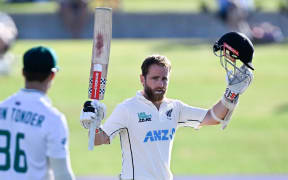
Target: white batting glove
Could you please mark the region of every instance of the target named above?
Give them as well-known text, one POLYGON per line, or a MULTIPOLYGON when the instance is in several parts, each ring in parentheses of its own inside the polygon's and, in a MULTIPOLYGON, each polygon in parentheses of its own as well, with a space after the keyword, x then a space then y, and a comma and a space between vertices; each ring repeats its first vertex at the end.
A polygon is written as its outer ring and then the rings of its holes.
POLYGON ((80 115, 80 122, 83 128, 89 129, 90 128, 90 124, 94 121, 96 121, 96 127, 99 128, 101 124, 101 121, 105 118, 106 112, 106 105, 96 100, 92 101, 86 101, 80 115))
POLYGON ((234 93, 240 94, 244 93, 247 88, 248 88, 251 83, 253 79, 253 74, 251 70, 245 65, 242 65, 240 68, 241 72, 238 70, 236 70, 236 72, 232 79, 230 80, 229 81, 226 75, 226 79, 228 84, 227 88, 231 89, 231 91, 236 92, 234 93))
POLYGON ((228 75, 226 77, 227 85, 228 83, 226 90, 222 99, 222 103, 229 109, 231 110, 234 109, 238 102, 239 95, 244 93, 251 83, 253 79, 253 73, 244 65, 243 65, 240 67, 241 73, 238 69, 235 74, 231 75, 230 74, 230 78, 227 77, 228 75))

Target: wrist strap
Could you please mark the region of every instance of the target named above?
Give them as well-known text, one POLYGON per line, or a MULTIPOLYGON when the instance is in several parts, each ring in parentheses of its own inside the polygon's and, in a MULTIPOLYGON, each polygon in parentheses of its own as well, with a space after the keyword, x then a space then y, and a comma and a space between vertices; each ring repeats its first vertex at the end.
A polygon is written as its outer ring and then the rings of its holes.
POLYGON ((102 129, 102 125, 100 125, 97 129, 96 127, 95 133, 97 134, 103 131, 102 129))
POLYGON ((224 121, 224 120, 217 117, 214 111, 214 109, 212 106, 210 113, 211 111, 211 115, 213 119, 221 123, 225 122, 224 121))
POLYGON ((221 102, 226 108, 230 110, 234 110, 238 103, 238 99, 239 95, 237 98, 237 99, 231 102, 230 100, 225 97, 225 95, 224 95, 221 100, 221 102))

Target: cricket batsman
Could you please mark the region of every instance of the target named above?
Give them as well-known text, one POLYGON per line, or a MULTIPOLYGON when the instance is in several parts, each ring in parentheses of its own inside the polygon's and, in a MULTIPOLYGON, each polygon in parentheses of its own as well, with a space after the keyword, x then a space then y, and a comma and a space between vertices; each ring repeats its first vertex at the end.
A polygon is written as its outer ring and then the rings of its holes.
MULTIPOLYGON (((251 83, 253 78, 252 69, 253 71, 252 61, 254 50, 253 46, 249 39, 244 35, 237 32, 230 32, 223 35, 213 46, 213 51, 220 59, 222 65, 226 71, 227 86, 223 95, 218 102, 209 109, 205 109, 191 106, 179 100, 170 99, 165 96, 168 86, 170 76, 171 66, 170 62, 165 56, 159 55, 148 56, 143 62, 141 68, 142 72, 140 76, 140 81, 143 86, 142 90, 138 91, 134 97, 130 98, 119 104, 117 106, 104 124, 97 127, 94 145, 110 144, 115 135, 119 135, 122 152, 122 170, 119 176, 119 180, 172 180, 173 176, 170 170, 170 166, 171 152, 176 131, 179 127, 188 126, 197 129, 203 126, 220 124, 223 129, 227 126, 232 114, 238 103, 240 95, 242 95, 251 83), (240 67, 235 63, 240 63, 240 67)), ((104 118, 106 109, 104 104, 97 101, 86 101, 80 116, 80 122, 84 128, 89 128, 92 122, 97 121, 99 125, 104 118)))

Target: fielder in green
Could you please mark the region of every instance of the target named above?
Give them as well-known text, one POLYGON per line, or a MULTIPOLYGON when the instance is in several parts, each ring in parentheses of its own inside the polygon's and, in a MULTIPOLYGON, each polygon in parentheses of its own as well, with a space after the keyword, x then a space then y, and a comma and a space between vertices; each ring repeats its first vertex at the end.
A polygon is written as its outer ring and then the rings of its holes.
POLYGON ((49 179, 60 180, 71 180, 75 179, 71 168, 68 144, 69 140, 69 132, 65 116, 54 107, 50 99, 46 94, 51 86, 58 70, 57 59, 54 51, 48 47, 38 46, 30 49, 23 55, 23 69, 22 73, 25 80, 25 87, 9 97, 0 103, 0 180, 45 180, 49 179))

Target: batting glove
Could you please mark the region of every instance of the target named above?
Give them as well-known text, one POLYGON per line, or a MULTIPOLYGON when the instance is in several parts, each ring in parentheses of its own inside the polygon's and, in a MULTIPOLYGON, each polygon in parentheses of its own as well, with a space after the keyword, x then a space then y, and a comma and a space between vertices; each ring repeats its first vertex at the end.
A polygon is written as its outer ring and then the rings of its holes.
POLYGON ((81 112, 80 118, 80 122, 83 128, 89 129, 90 128, 90 124, 94 121, 96 121, 96 127, 99 128, 101 124, 101 121, 105 118, 106 114, 106 105, 96 100, 92 101, 86 101, 81 112))
POLYGON ((228 75, 226 75, 227 86, 226 90, 222 99, 222 103, 229 109, 234 109, 238 102, 239 95, 244 93, 251 83, 253 79, 253 73, 244 65, 243 65, 240 67, 241 73, 238 69, 234 75, 232 75, 232 78, 228 78, 228 75))

